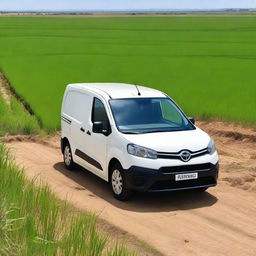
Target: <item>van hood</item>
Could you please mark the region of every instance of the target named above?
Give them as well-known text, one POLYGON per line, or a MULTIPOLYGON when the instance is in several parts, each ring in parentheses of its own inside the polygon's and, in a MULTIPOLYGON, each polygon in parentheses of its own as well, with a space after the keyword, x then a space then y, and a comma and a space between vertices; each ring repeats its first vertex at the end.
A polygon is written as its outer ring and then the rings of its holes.
POLYGON ((178 152, 185 149, 192 151, 196 151, 201 150, 207 147, 210 140, 209 135, 198 128, 194 130, 166 132, 147 133, 143 134, 123 134, 124 137, 131 143, 135 144, 155 150, 159 152, 178 152))

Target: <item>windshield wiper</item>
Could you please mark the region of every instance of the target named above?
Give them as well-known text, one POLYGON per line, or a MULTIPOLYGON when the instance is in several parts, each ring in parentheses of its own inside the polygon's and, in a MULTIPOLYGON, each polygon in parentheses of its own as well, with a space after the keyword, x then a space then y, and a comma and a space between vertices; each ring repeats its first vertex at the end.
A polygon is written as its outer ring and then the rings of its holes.
POLYGON ((153 130, 151 131, 146 131, 134 132, 136 131, 122 132, 125 134, 144 134, 148 133, 161 132, 168 132, 165 130, 153 130))
POLYGON ((142 133, 149 133, 162 132, 169 132, 173 130, 152 130, 150 131, 146 131, 142 133))
POLYGON ((141 134, 141 132, 130 131, 128 132, 122 132, 125 134, 141 134))
POLYGON ((146 130, 138 132, 134 131, 132 131, 122 132, 125 134, 141 134, 152 133, 161 132, 165 132, 180 131, 175 129, 176 130, 167 130, 155 129, 157 130, 144 131, 146 130))

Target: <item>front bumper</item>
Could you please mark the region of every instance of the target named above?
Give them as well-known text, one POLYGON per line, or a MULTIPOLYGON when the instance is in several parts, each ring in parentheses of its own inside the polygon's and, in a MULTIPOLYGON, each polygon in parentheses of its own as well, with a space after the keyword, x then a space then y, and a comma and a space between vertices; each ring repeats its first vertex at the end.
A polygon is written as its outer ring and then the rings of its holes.
POLYGON ((217 185, 218 174, 219 168, 219 164, 204 163, 206 164, 201 164, 170 167, 163 167, 159 169, 152 169, 135 166, 130 167, 129 169, 125 170, 125 174, 126 184, 129 189, 144 192, 153 192, 170 191, 191 189, 212 187, 217 185), (198 178, 191 180, 175 181, 175 174, 192 173, 198 172, 198 178))

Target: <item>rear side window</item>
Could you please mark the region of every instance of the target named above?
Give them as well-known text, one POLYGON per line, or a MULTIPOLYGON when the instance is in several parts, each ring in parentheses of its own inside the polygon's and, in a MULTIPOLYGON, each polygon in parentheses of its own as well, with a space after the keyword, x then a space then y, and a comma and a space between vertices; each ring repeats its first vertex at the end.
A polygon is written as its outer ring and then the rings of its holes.
POLYGON ((105 107, 101 100, 97 99, 99 98, 94 98, 92 113, 92 122, 102 122, 103 124, 104 129, 107 129, 109 125, 109 121, 105 107))
POLYGON ((64 105, 63 112, 76 120, 80 122, 82 122, 85 120, 89 120, 90 110, 89 112, 90 106, 90 96, 84 93, 83 93, 76 91, 69 91, 66 96, 66 97, 64 105))

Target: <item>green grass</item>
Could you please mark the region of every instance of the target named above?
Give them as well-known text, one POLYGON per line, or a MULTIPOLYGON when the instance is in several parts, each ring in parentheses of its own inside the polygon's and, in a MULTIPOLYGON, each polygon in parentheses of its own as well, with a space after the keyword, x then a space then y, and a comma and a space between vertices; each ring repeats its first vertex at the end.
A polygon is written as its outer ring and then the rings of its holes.
POLYGON ((43 122, 44 127, 49 130, 59 129, 60 123, 60 109, 62 97, 66 84, 74 82, 118 82, 135 83, 152 87, 165 91, 183 108, 188 115, 210 118, 217 118, 242 122, 256 124, 256 88, 255 84, 256 50, 256 19, 252 17, 183 17, 107 18, 0 18, 0 67, 16 90, 30 105, 43 122))
POLYGON ((35 116, 31 116, 17 100, 13 97, 10 98, 10 104, 7 104, 4 100, 0 93, 0 136, 4 136, 6 134, 34 134, 39 133, 40 129, 38 122, 35 116))
POLYGON ((22 170, 18 168, 8 153, 4 145, 0 143, 0 242, 0 256, 18 256, 22 255, 31 256, 51 255, 74 256, 121 256, 135 255, 134 253, 130 253, 122 244, 110 245, 106 236, 99 233, 96 228, 96 216, 89 213, 80 213, 74 210, 69 204, 58 200, 50 191, 47 185, 35 186, 35 182, 29 181, 25 179, 22 170))

